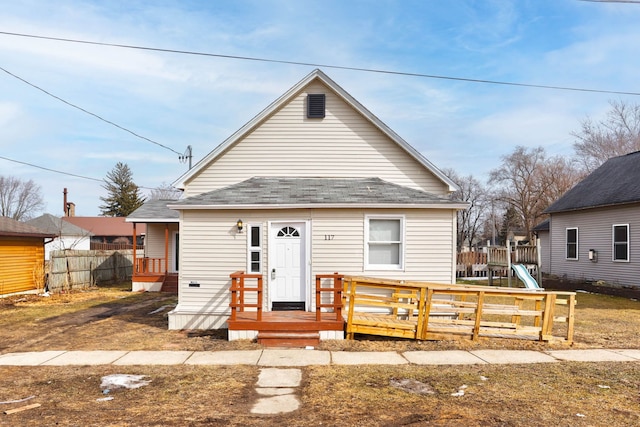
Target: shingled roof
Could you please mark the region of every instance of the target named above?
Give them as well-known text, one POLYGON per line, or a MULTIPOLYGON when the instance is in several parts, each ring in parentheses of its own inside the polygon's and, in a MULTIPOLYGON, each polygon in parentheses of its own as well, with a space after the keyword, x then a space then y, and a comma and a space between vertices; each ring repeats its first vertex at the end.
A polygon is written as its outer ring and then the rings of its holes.
POLYGON ((177 202, 175 200, 152 200, 144 203, 144 204, 129 215, 126 220, 128 222, 178 222, 179 218, 179 212, 168 208, 167 205, 177 202))
POLYGON ((253 177, 240 183, 177 201, 168 207, 178 209, 209 208, 224 209, 239 208, 244 209, 248 208, 319 207, 356 207, 360 206, 373 207, 431 207, 466 208, 465 203, 437 196, 426 192, 397 185, 378 178, 363 178, 357 179, 333 178, 253 177))
POLYGON ((48 233, 58 236, 89 236, 94 234, 66 221, 64 221, 59 217, 49 214, 44 214, 41 216, 25 222, 28 224, 48 233))
POLYGON ((640 202, 640 151, 622 156, 611 158, 571 189, 545 210, 545 213, 551 213, 600 207, 640 202))
POLYGON ((13 237, 23 237, 46 238, 51 238, 55 237, 55 234, 48 233, 40 229, 22 222, 17 221, 7 217, 0 216, 0 236, 13 237))

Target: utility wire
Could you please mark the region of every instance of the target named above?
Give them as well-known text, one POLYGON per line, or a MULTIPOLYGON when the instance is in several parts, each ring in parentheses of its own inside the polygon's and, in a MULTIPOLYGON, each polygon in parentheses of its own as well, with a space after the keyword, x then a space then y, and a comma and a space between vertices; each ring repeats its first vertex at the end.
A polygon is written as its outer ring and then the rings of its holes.
POLYGON ((581 1, 586 2, 605 3, 625 3, 636 4, 640 4, 640 1, 636 0, 578 0, 581 1))
POLYGON ((268 58, 253 57, 180 50, 111 43, 74 39, 53 37, 29 34, 0 31, 0 34, 23 37, 92 45, 104 46, 151 51, 170 53, 241 60, 304 66, 310 66, 318 68, 326 68, 384 74, 406 76, 487 84, 523 87, 557 90, 612 94, 640 96, 640 92, 635 92, 606 90, 560 86, 531 84, 503 81, 457 77, 387 70, 314 63, 272 59, 268 58))
POLYGON ((100 120, 128 133, 138 138, 145 140, 168 150, 180 156, 183 154, 174 150, 173 149, 139 134, 115 123, 102 117, 79 106, 67 101, 36 85, 14 74, 0 66, 0 70, 11 76, 57 100, 67 105, 77 109, 100 120))
MULTIPOLYGON (((95 181, 103 183, 105 182, 105 180, 71 173, 57 170, 37 165, 30 163, 17 160, 9 158, 2 156, 0 158, 7 161, 24 165, 55 173, 78 178, 95 181)), ((140 186, 136 187, 143 189, 154 190, 155 188, 146 187, 140 186)))

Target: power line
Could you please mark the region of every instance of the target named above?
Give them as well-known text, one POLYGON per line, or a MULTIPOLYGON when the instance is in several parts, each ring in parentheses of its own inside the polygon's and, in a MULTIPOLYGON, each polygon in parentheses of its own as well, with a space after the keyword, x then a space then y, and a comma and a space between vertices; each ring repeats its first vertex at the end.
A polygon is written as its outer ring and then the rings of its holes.
POLYGON ((0 66, 0 70, 30 86, 63 103, 94 117, 119 129, 129 133, 134 136, 152 143, 168 150, 181 156, 182 154, 160 143, 150 139, 115 123, 96 114, 55 95, 48 91, 22 78, 0 66))
MULTIPOLYGON (((104 184, 105 180, 66 172, 61 171, 41 166, 30 163, 9 158, 0 155, 0 159, 2 159, 11 162, 28 166, 55 173, 73 177, 100 182, 104 184)), ((137 186, 138 188, 150 190, 154 190, 156 188, 145 187, 141 186, 137 186)))
POLYGON ((556 90, 626 95, 640 96, 640 92, 633 92, 595 89, 562 86, 544 85, 481 79, 468 78, 396 71, 326 64, 281 60, 266 58, 231 55, 161 48, 111 43, 74 39, 53 37, 29 34, 0 31, 0 34, 22 37, 74 43, 142 50, 169 53, 211 57, 282 64, 308 66, 319 68, 326 68, 394 75, 436 79, 509 86, 523 87, 556 90))
POLYGON ((586 2, 605 3, 625 3, 636 4, 640 4, 640 1, 636 0, 578 0, 581 1, 586 2))

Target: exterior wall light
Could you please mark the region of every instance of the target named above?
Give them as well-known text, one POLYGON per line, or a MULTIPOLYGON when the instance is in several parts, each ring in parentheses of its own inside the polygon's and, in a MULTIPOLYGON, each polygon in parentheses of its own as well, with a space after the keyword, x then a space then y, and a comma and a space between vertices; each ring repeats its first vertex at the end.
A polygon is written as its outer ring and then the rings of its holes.
POLYGON ((594 249, 589 249, 588 254, 588 259, 593 262, 597 262, 597 251, 594 249))
POLYGON ((240 219, 238 219, 236 224, 238 232, 238 233, 242 233, 243 227, 243 221, 240 219))

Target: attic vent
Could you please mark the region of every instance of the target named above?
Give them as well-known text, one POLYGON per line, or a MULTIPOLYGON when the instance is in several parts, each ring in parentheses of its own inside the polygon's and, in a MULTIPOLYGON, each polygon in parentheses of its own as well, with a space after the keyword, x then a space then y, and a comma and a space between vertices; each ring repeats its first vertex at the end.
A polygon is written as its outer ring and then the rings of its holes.
POLYGON ((308 94, 307 99, 307 118, 325 118, 325 94, 308 94))

